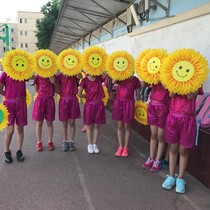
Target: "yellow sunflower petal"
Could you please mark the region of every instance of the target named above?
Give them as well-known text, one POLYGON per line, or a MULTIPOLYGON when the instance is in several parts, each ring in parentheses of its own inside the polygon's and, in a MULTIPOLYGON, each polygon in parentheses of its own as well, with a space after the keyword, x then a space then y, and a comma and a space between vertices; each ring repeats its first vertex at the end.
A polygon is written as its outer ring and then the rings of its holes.
POLYGON ((139 72, 138 70, 138 75, 140 78, 142 80, 149 84, 158 84, 159 80, 160 80, 159 78, 161 66, 164 60, 167 56, 168 55, 166 50, 157 48, 158 49, 150 49, 146 51, 145 50, 145 54, 142 59, 140 63, 139 72))
POLYGON ((147 109, 147 104, 141 101, 136 101, 135 104, 135 106, 134 119, 141 124, 146 125, 148 124, 147 109))
POLYGON ((96 46, 92 46, 85 49, 82 55, 82 68, 89 74, 93 76, 97 76, 101 75, 105 72, 105 68, 107 57, 108 56, 106 52, 103 48, 96 46))
POLYGON ((103 85, 103 89, 105 96, 102 100, 104 104, 104 106, 106 106, 108 102, 109 98, 109 95, 107 87, 103 85))
POLYGON ((58 67, 60 70, 60 72, 68 76, 72 76, 77 75, 77 74, 82 72, 82 65, 81 58, 81 54, 78 50, 72 49, 67 49, 62 51, 57 58, 57 61, 58 67))
POLYGON ((207 59, 198 52, 197 52, 193 49, 187 49, 183 48, 185 49, 180 49, 176 50, 169 55, 164 61, 161 67, 160 75, 160 79, 163 85, 165 85, 168 90, 173 93, 177 93, 182 95, 187 94, 194 92, 196 92, 202 85, 206 79, 207 79, 209 70, 208 69, 208 63, 207 59))
POLYGON ((33 55, 36 61, 35 64, 36 64, 35 68, 35 72, 40 76, 46 78, 48 78, 55 75, 58 69, 57 62, 56 63, 57 57, 57 55, 53 52, 49 50, 45 49, 47 50, 39 50, 34 53, 34 55, 33 55))
POLYGON ((29 106, 30 106, 32 101, 32 97, 28 89, 26 89, 26 100, 27 108, 29 108, 29 106))
POLYGON ((0 107, 0 131, 4 130, 3 129, 7 127, 9 120, 8 122, 8 118, 9 114, 6 106, 4 106, 1 102, 0 107))
POLYGON ((33 75, 35 67, 35 61, 32 55, 22 50, 12 50, 8 52, 7 52, 4 58, 3 64, 3 68, 7 75, 12 78, 12 79, 21 81, 29 79, 33 75))
POLYGON ((125 51, 116 51, 109 55, 106 64, 106 69, 108 74, 112 79, 121 81, 127 79, 133 75, 134 74, 135 62, 135 61, 132 55, 125 51))

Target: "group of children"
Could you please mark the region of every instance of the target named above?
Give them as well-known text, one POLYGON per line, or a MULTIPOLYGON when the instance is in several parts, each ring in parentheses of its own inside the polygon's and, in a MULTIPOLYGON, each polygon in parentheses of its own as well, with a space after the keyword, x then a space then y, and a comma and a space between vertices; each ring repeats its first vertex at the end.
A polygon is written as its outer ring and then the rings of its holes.
MULTIPOLYGON (((48 146, 49 150, 54 150, 53 137, 53 122, 55 119, 55 102, 53 96, 56 91, 60 96, 59 105, 59 119, 62 123, 62 134, 63 138, 62 147, 62 151, 75 151, 74 140, 76 129, 75 124, 75 120, 80 118, 80 112, 79 103, 76 95, 87 100, 84 106, 83 120, 86 127, 87 141, 88 142, 87 151, 91 154, 100 152, 97 143, 99 135, 99 126, 106 123, 105 108, 102 101, 104 94, 102 84, 107 75, 95 76, 88 75, 82 79, 78 89, 78 82, 83 75, 71 76, 66 76, 61 73, 57 75, 49 78, 44 78, 36 75, 34 81, 37 96, 34 102, 32 119, 36 121, 36 136, 37 140, 36 151, 42 151, 42 127, 45 118, 48 129, 48 146), (70 132, 68 137, 68 128, 70 132), (85 95, 82 91, 85 90, 85 95)), ((161 186, 165 189, 170 189, 176 184, 176 192, 181 193, 185 193, 185 182, 183 178, 186 170, 188 158, 188 149, 193 147, 195 138, 196 127, 195 116, 195 103, 197 94, 202 94, 202 87, 197 92, 186 95, 171 94, 161 83, 152 86, 148 108, 148 121, 151 129, 150 150, 150 154, 147 161, 141 166, 146 169, 150 169, 154 172, 158 172, 161 167, 161 159, 165 150, 166 143, 170 144, 169 161, 169 174, 161 186), (175 176, 175 170, 177 163, 178 153, 179 155, 179 173, 175 176), (154 155, 157 147, 157 156, 154 155)), ((8 108, 9 114, 9 123, 6 129, 5 142, 5 163, 12 163, 13 159, 11 153, 10 146, 14 132, 14 125, 17 124, 17 137, 18 149, 16 155, 19 162, 24 161, 24 156, 22 150, 24 135, 24 126, 27 125, 26 88, 26 81, 20 81, 12 79, 3 71, 0 77, 0 94, 5 96, 4 104, 8 108)), ((148 84, 142 84, 136 76, 132 76, 124 81, 112 81, 117 84, 117 91, 112 112, 112 119, 117 121, 117 126, 118 148, 115 154, 116 158, 120 156, 125 157, 129 157, 129 143, 131 135, 131 124, 134 118, 134 105, 135 101, 134 96, 136 94, 138 100, 141 100, 140 87, 148 84)))

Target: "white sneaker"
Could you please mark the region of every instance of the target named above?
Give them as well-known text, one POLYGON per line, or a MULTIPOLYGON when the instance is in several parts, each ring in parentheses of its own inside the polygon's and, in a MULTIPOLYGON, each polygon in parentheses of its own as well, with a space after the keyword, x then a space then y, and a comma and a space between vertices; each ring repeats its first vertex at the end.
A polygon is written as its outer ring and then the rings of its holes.
POLYGON ((96 144, 93 144, 93 147, 92 145, 94 153, 99 153, 99 150, 96 144))
POLYGON ((93 145, 91 144, 90 143, 87 147, 88 152, 89 154, 93 154, 94 153, 93 149, 93 145))

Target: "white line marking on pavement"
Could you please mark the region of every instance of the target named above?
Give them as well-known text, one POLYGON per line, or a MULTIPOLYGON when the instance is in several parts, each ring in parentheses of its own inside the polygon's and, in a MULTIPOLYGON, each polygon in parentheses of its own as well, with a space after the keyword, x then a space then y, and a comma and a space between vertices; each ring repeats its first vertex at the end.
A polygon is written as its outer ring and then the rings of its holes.
POLYGON ((88 205, 88 209, 91 210, 95 210, 95 209, 92 203, 90 193, 89 193, 87 185, 83 174, 82 171, 81 167, 79 165, 78 159, 75 153, 74 156, 74 157, 77 170, 79 176, 79 180, 82 187, 82 188, 86 201, 88 205))

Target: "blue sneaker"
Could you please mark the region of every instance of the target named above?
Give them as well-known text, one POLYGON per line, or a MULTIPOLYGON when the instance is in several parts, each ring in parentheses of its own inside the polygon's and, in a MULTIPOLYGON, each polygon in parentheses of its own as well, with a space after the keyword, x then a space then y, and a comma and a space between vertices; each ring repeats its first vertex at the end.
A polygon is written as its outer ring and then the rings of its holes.
POLYGON ((176 183, 176 179, 173 177, 169 175, 167 175, 167 177, 163 183, 162 186, 164 189, 168 189, 167 190, 172 188, 175 184, 176 183))
POLYGON ((176 180, 176 186, 175 191, 178 193, 185 193, 185 189, 186 181, 185 183, 184 179, 178 178, 176 180))

